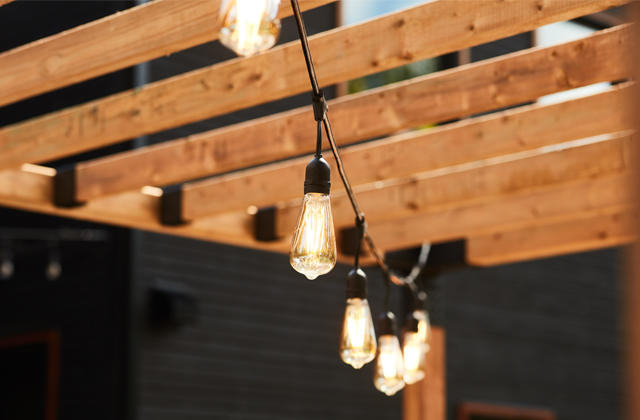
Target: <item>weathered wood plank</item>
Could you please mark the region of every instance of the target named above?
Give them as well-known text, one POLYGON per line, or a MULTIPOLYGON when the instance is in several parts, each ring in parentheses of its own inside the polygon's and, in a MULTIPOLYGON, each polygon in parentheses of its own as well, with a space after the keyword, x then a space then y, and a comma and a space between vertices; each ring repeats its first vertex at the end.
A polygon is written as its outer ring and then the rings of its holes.
MULTIPOLYGON (((25 162, 38 163, 170 128, 300 93, 309 89, 305 66, 298 43, 294 42, 247 59, 236 59, 84 104, 0 129, 0 168, 15 167, 25 162)), ((516 1, 479 0, 472 2, 462 0, 446 1, 440 0, 415 7, 356 25, 340 28, 311 37, 310 43, 321 85, 325 86, 402 65, 406 63, 444 54, 530 30, 539 26, 596 12, 626 3, 626 0, 602 0, 595 2, 580 0, 560 0, 547 3, 532 0, 516 1)))
POLYGON ((403 391, 403 420, 446 420, 446 349, 445 330, 441 327, 431 327, 432 334, 431 349, 426 355, 426 361, 427 365, 425 378, 421 381, 415 384, 406 386, 403 391))
POLYGON ((418 246, 424 241, 438 242, 462 239, 469 236, 489 234, 496 229, 504 228, 514 229, 534 227, 548 220, 562 221, 571 220, 576 214, 595 212, 605 207, 630 205, 628 175, 617 175, 594 180, 586 180, 566 185, 519 193, 505 197, 496 198, 482 202, 464 204, 409 217, 370 224, 369 228, 377 244, 389 251, 418 246))
MULTIPOLYGON (((330 101, 332 124, 339 145, 346 145, 360 140, 387 135, 399 130, 431 123, 436 123, 531 101, 543 95, 604 81, 621 80, 632 75, 627 52, 630 29, 623 27, 599 33, 579 41, 543 49, 534 49, 436 74, 330 101)), ((315 133, 310 106, 300 109, 112 156, 81 163, 77 167, 77 200, 82 202, 97 197, 151 185, 166 185, 312 152, 315 144, 315 133)))
POLYGON ((503 264, 573 253, 629 244, 637 239, 637 234, 632 228, 638 217, 637 209, 630 207, 617 207, 574 217, 570 220, 542 225, 520 230, 497 230, 488 235, 469 238, 467 242, 467 259, 470 264, 484 266, 503 264))
MULTIPOLYGON (((611 91, 580 99, 548 106, 533 105, 430 129, 397 136, 343 149, 341 153, 352 186, 398 177, 404 177, 435 169, 519 152, 553 144, 632 129, 634 124, 629 118, 626 100, 629 88, 614 87, 611 91)), ((304 178, 304 171, 309 160, 307 157, 234 173, 230 175, 190 183, 183 185, 183 212, 185 219, 190 220, 210 214, 245 209, 252 205, 259 207, 271 205, 276 202, 289 200, 300 196, 304 178)), ((334 177, 333 194, 342 188, 333 156, 326 156, 332 168, 334 177)))
MULTIPOLYGON (((0 106, 5 105, 49 91, 86 80, 217 39, 216 25, 222 0, 209 1, 182 1, 156 0, 26 45, 0 54, 0 92, 0 106)), ((305 10, 328 3, 334 0, 303 0, 300 7, 305 10)), ((293 14, 289 2, 283 2, 280 12, 281 17, 293 14)))
MULTIPOLYGON (((485 202, 526 191, 530 193, 538 189, 586 179, 591 180, 609 175, 622 173, 629 168, 627 162, 631 138, 624 135, 613 139, 579 145, 569 148, 550 151, 545 148, 504 157, 450 167, 414 175, 408 178, 397 178, 354 187, 358 201, 372 229, 376 221, 411 219, 416 214, 463 206, 478 201, 485 202)), ((333 222, 337 228, 353 225, 353 218, 350 201, 344 191, 337 191, 332 198, 333 222)), ((277 216, 277 231, 282 234, 293 231, 299 209, 299 200, 292 201, 280 207, 277 216)), ((423 240, 434 239, 426 236, 423 240)))

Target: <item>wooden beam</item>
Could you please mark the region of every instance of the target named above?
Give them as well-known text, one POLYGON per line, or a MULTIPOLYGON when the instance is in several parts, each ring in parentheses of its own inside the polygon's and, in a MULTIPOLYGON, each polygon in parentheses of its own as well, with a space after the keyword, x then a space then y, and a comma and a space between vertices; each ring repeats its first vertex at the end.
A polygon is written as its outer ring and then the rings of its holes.
MULTIPOLYGON (((16 167, 25 162, 38 163, 189 123, 304 92, 310 89, 298 42, 292 42, 247 59, 237 59, 147 85, 140 89, 131 90, 0 129, 0 168, 16 167)), ((602 0, 595 2, 580 0, 561 0, 545 3, 534 0, 506 2, 497 0, 457 1, 440 0, 383 16, 377 19, 323 33, 309 39, 321 85, 326 86, 399 66, 411 62, 451 52, 531 30, 539 26, 596 12, 623 4, 627 0, 602 0)))
MULTIPOLYGON (((339 145, 345 145, 365 139, 387 135, 402 129, 440 122, 532 101, 543 95, 599 82, 625 79, 632 74, 627 52, 630 34, 628 26, 598 33, 582 40, 543 49, 533 49, 439 73, 330 101, 332 123, 339 145)), ((193 136, 82 163, 77 166, 77 200, 81 202, 101 196, 138 188, 147 185, 166 185, 313 152, 315 137, 311 107, 300 109, 193 136)))
MULTIPOLYGON (((222 0, 204 1, 184 1, 156 0, 34 42, 0 54, 0 92, 0 107, 49 91, 86 80, 217 39, 217 20, 222 0)), ((305 10, 328 3, 335 0, 303 0, 300 7, 305 10)), ((289 2, 283 2, 279 15, 283 17, 291 15, 292 11, 289 2)))
POLYGON ((587 251, 629 244, 636 240, 637 236, 636 232, 631 228, 638 218, 638 210, 634 207, 615 207, 600 211, 595 214, 591 212, 584 215, 574 216, 571 220, 541 225, 519 230, 496 230, 490 234, 469 238, 467 242, 467 259, 470 264, 484 266, 497 265, 587 251))
MULTIPOLYGON (((618 86, 607 92, 563 103, 545 106, 533 105, 430 129, 397 136, 343 149, 341 153, 352 186, 374 182, 390 178, 403 177, 444 167, 520 152, 558 143, 632 129, 634 125, 627 114, 626 97, 630 88, 618 86)), ((250 206, 262 207, 299 197, 304 180, 304 172, 310 158, 306 157, 183 185, 183 218, 190 220, 210 214, 246 209, 250 206)), ((334 178, 333 194, 342 189, 334 159, 329 154, 326 158, 332 167, 334 178)))
POLYGON ((205 218, 184 226, 174 227, 163 226, 159 221, 159 197, 138 191, 129 192, 93 201, 84 206, 68 209, 56 208, 52 203, 53 178, 55 171, 37 166, 35 171, 29 166, 24 170, 12 170, 0 172, 0 205, 25 210, 137 229, 189 237, 240 246, 279 251, 286 249, 283 242, 261 243, 253 239, 253 217, 244 212, 226 214, 211 218, 205 218))
POLYGON ((421 381, 415 384, 406 386, 403 391, 403 420, 446 420, 446 349, 445 330, 441 327, 431 327, 432 338, 430 351, 426 355, 426 361, 427 365, 425 378, 421 381))
POLYGON ((519 228, 535 226, 549 219, 566 220, 579 213, 594 211, 604 207, 626 205, 630 204, 627 176, 616 175, 594 180, 587 179, 579 182, 531 191, 526 191, 503 197, 496 197, 473 203, 464 203, 400 219, 371 223, 369 228, 376 242, 386 250, 390 251, 418 246, 426 240, 434 243, 461 239, 475 235, 481 235, 501 227, 519 228))
MULTIPOLYGON (((436 170, 415 175, 409 178, 387 180, 354 188, 361 209, 365 214, 372 231, 376 233, 375 222, 393 220, 406 227, 397 231, 404 235, 417 214, 459 208, 473 203, 499 201, 505 197, 520 193, 532 193, 537 190, 582 180, 592 180, 610 175, 624 173, 628 168, 627 160, 631 140, 628 136, 547 152, 545 148, 512 156, 507 159, 500 158, 436 170)), ((337 192, 332 198, 333 217, 336 228, 351 226, 354 219, 348 196, 344 193, 337 192)), ((294 230, 300 203, 298 199, 279 206, 277 214, 277 232, 282 235, 294 230)), ((432 235, 425 235, 420 241, 433 240, 432 235)), ((388 244, 381 247, 389 249, 388 244)), ((415 227, 417 233, 421 229, 415 227)))

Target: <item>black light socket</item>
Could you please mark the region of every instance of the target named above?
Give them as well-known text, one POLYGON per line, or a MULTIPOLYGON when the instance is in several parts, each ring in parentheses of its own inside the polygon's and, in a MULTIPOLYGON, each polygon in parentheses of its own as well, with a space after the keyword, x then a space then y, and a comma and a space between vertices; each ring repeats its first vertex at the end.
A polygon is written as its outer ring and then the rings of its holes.
POLYGON ((330 176, 331 169, 328 163, 323 159, 321 155, 315 155, 313 159, 309 163, 306 168, 306 173, 304 185, 304 194, 313 193, 329 194, 331 185, 330 176))
POLYGON ((405 323, 405 330, 408 332, 418 332, 418 329, 419 321, 415 316, 413 313, 409 313, 406 318, 405 323))
POLYGON ((366 275, 362 269, 358 268, 350 271, 347 278, 347 290, 346 294, 348 299, 354 298, 367 299, 367 279, 366 275))
POLYGON ((379 337, 386 335, 395 335, 397 327, 396 319, 395 315, 391 312, 382 313, 379 317, 378 322, 378 330, 377 332, 379 337))

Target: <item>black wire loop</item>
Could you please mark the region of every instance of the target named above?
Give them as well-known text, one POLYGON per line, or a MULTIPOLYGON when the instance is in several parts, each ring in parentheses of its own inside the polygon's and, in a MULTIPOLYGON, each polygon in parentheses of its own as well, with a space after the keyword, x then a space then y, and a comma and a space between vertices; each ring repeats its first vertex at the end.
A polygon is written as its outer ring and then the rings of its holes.
POLYGON ((317 124, 317 134, 316 151, 315 156, 320 157, 322 156, 322 121, 318 121, 317 124))
POLYGON ((360 268, 359 259, 361 251, 361 247, 364 236, 364 233, 366 229, 366 223, 364 218, 364 214, 361 214, 360 217, 356 217, 356 241, 355 256, 354 265, 356 269, 360 268))

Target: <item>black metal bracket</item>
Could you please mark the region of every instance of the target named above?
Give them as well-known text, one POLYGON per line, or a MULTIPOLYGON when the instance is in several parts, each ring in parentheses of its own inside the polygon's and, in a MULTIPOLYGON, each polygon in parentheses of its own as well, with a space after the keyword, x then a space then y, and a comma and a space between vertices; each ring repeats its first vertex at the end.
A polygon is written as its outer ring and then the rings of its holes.
POLYGON ((183 225, 189 222, 183 218, 182 209, 182 189, 180 185, 177 186, 174 186, 163 189, 163 194, 160 199, 160 220, 163 225, 174 226, 183 225))
POLYGON ((80 206, 84 204, 83 202, 78 202, 76 199, 76 168, 75 164, 69 164, 56 169, 56 174, 53 179, 53 201, 55 206, 65 208, 70 208, 80 206))
POLYGON ((278 240, 276 229, 276 221, 277 207, 266 207, 258 210, 254 217, 254 235, 256 240, 264 242, 268 242, 278 240))

